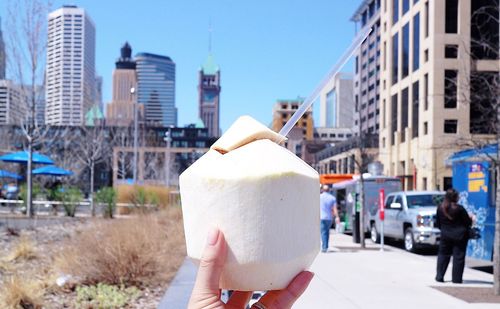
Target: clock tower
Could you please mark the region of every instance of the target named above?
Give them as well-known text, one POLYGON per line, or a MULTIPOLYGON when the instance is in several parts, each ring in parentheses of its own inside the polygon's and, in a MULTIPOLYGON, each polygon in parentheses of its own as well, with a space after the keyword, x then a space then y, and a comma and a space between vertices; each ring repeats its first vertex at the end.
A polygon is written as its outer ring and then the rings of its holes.
POLYGON ((210 137, 220 137, 220 128, 219 124, 220 120, 220 93, 221 89, 220 82, 220 72, 219 68, 215 63, 213 57, 210 52, 204 65, 199 69, 199 83, 198 87, 199 95, 199 117, 203 122, 205 127, 208 128, 208 133, 210 137))

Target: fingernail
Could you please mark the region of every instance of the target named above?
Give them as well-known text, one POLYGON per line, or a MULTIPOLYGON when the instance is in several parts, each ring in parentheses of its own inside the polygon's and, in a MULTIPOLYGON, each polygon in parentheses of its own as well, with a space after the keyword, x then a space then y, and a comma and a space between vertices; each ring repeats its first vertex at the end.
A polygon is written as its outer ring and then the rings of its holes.
POLYGON ((213 246, 217 241, 219 233, 219 230, 215 228, 211 227, 208 233, 207 241, 208 245, 213 246))

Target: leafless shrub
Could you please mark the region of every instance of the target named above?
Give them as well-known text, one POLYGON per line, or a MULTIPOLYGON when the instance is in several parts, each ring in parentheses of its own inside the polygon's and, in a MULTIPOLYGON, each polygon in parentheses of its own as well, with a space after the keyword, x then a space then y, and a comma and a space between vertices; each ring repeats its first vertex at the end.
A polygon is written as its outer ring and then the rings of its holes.
POLYGON ((117 284, 140 286, 168 281, 172 278, 183 259, 185 255, 184 239, 180 209, 170 209, 159 214, 144 215, 126 219, 117 220, 112 222, 104 221, 99 222, 64 246, 60 255, 56 260, 56 266, 58 270, 76 277, 81 283, 94 285, 98 283, 117 284))

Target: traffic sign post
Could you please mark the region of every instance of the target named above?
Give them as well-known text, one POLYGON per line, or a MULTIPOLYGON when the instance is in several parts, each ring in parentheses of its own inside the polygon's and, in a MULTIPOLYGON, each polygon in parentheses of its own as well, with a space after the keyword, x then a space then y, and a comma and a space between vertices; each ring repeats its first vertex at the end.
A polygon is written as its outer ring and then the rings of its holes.
POLYGON ((385 209, 385 193, 384 189, 380 189, 379 194, 379 216, 381 224, 381 229, 380 242, 381 244, 380 251, 384 251, 384 229, 385 209))

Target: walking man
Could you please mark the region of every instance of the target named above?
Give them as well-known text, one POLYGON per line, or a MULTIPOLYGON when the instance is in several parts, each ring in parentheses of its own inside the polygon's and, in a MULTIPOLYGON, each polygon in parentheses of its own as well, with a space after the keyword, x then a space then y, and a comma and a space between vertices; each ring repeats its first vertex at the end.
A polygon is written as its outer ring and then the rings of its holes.
POLYGON ((323 254, 327 252, 329 245, 329 234, 333 219, 333 216, 335 216, 336 224, 340 224, 340 220, 336 204, 336 198, 329 193, 329 185, 323 185, 321 189, 320 200, 320 210, 321 228, 322 250, 323 254))

